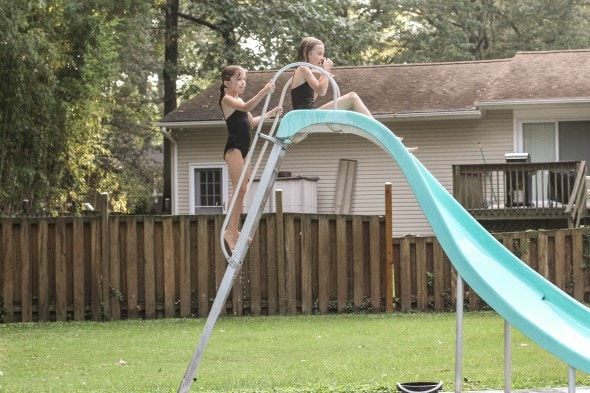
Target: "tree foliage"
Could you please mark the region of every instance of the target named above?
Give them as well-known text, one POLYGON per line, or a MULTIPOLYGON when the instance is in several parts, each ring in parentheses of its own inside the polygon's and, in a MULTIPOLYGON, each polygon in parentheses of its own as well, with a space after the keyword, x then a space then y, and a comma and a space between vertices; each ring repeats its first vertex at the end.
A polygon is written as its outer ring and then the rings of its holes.
POLYGON ((396 43, 397 50, 391 58, 385 60, 389 62, 412 62, 478 60, 510 57, 519 51, 569 49, 586 48, 590 47, 590 39, 587 0, 558 0, 554 1, 538 0, 400 0, 399 5, 401 12, 392 27, 391 40, 396 43))
POLYGON ((59 82, 51 65, 59 61, 59 49, 47 36, 42 27, 37 25, 33 19, 38 15, 38 10, 33 6, 6 0, 1 0, 0 5, 0 79, 2 87, 0 91, 0 204, 4 211, 10 212, 15 209, 15 202, 24 199, 44 200, 52 193, 52 188, 57 182, 57 174, 62 166, 56 153, 64 152, 67 137, 63 134, 66 110, 58 98, 59 82))
POLYGON ((181 52, 187 56, 182 71, 192 76, 183 93, 185 97, 194 94, 217 77, 220 69, 227 64, 239 64, 248 69, 267 69, 278 68, 297 60, 297 47, 301 39, 306 36, 316 36, 324 41, 328 49, 330 57, 338 64, 352 65, 365 63, 362 53, 378 33, 381 25, 363 16, 355 2, 348 0, 331 0, 327 1, 303 0, 295 2, 287 0, 266 1, 262 0, 209 0, 203 1, 187 0, 179 15, 181 22, 181 52))
POLYGON ((144 169, 137 155, 152 147, 155 134, 154 124, 158 110, 156 103, 159 93, 150 88, 147 75, 155 66, 147 67, 141 52, 150 48, 153 41, 140 28, 148 32, 150 20, 142 1, 123 2, 58 0, 45 2, 0 0, 0 38, 2 54, 0 61, 3 85, 0 95, 0 146, 0 212, 7 214, 16 213, 22 199, 28 199, 39 209, 54 213, 87 200, 99 192, 111 192, 116 210, 127 210, 128 195, 139 186, 154 188, 154 173, 137 173, 144 169), (123 182, 121 178, 131 170, 135 182, 123 182))
POLYGON ((516 51, 590 48, 590 6, 588 0, 290 0, 0 0, 0 203, 0 214, 14 214, 19 210, 21 200, 28 199, 37 207, 55 214, 69 204, 92 203, 96 193, 109 192, 114 209, 123 212, 145 212, 153 189, 162 189, 162 166, 151 158, 161 153, 163 138, 155 127, 166 101, 168 110, 176 106, 177 96, 184 99, 198 93, 218 77, 220 69, 227 64, 240 64, 248 69, 276 69, 296 60, 296 49, 303 36, 316 36, 325 42, 328 56, 338 65, 348 65, 475 60, 512 57, 516 51))

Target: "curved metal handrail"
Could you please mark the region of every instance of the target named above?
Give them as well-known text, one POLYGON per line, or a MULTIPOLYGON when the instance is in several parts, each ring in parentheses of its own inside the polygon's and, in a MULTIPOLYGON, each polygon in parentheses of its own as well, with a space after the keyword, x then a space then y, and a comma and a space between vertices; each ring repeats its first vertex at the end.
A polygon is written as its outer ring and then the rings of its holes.
MULTIPOLYGON (((227 227, 229 217, 230 217, 235 205, 235 198, 233 198, 233 193, 240 188, 246 175, 249 171, 250 162, 261 132, 271 95, 269 92, 266 97, 261 116, 257 129, 245 161, 243 169, 237 184, 233 188, 231 201, 229 206, 223 223, 221 227, 220 240, 222 251, 226 259, 230 259, 230 255, 227 250, 225 244, 224 233, 227 227)), ((318 66, 304 62, 295 62, 283 67, 276 72, 272 79, 274 83, 282 73, 289 69, 301 66, 306 66, 317 72, 322 74, 327 77, 332 88, 334 109, 337 109, 337 100, 340 96, 340 92, 337 84, 329 72, 318 66)), ((256 174, 269 142, 266 140, 259 155, 254 170, 250 173, 256 174)), ((285 95, 292 81, 292 77, 290 77, 282 90, 279 102, 279 107, 283 104, 285 95)), ((280 116, 275 116, 273 123, 269 132, 268 136, 272 137, 278 123, 280 116)), ((253 180, 254 176, 250 176, 244 197, 247 195, 253 180)))

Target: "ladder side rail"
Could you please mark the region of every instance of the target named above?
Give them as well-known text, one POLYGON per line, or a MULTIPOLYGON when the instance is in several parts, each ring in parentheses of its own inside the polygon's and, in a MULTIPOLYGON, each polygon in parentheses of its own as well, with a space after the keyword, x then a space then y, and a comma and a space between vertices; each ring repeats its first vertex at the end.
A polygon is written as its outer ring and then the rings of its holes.
MULTIPOLYGON (((246 194, 251 186, 254 180, 256 174, 264 157, 269 141, 265 140, 257 159, 256 163, 251 173, 248 184, 246 194)), ((284 86, 281 95, 278 106, 282 107, 283 105, 284 99, 286 92, 289 88, 293 77, 290 77, 284 86)), ((279 117, 275 116, 273 124, 268 134, 269 137, 273 137, 279 117)), ((250 151, 252 151, 254 147, 254 142, 253 145, 250 151)), ((258 132, 255 137, 256 139, 258 136, 258 132)))
POLYGON ((177 392, 182 393, 189 392, 192 382, 196 380, 196 373, 215 325, 223 309, 232 287, 249 247, 248 237, 256 231, 265 204, 278 173, 278 171, 286 153, 287 145, 275 139, 275 144, 269 156, 269 162, 266 166, 258 188, 254 196, 253 207, 248 214, 234 251, 228 261, 228 265, 207 319, 201 336, 177 392))

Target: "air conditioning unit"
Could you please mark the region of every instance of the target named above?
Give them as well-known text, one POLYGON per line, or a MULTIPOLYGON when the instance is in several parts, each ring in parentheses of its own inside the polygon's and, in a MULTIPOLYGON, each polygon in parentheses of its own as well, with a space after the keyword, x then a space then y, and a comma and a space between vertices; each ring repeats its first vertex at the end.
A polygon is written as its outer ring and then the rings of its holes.
POLYGON ((529 153, 523 152, 521 153, 505 153, 505 159, 507 163, 514 162, 530 162, 530 157, 529 153))
MULTIPOLYGON (((282 196, 283 212, 302 213, 317 213, 317 187, 318 177, 313 177, 295 176, 293 177, 278 177, 273 186, 266 205, 263 212, 276 212, 276 206, 275 193, 277 189, 282 189, 282 196)), ((254 195, 259 184, 259 180, 255 179, 252 184, 251 188, 245 198, 243 212, 246 213, 249 209, 254 195)))

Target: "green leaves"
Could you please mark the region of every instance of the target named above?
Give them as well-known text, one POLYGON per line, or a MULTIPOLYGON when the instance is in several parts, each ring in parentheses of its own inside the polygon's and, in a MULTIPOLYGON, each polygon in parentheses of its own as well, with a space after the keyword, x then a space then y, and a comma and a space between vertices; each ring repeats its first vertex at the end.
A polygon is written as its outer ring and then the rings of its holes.
POLYGON ((130 182, 128 174, 123 182, 119 179, 127 154, 122 152, 119 146, 135 146, 138 153, 129 155, 130 167, 143 166, 145 146, 152 147, 151 141, 159 135, 154 125, 159 111, 155 103, 158 93, 151 90, 148 75, 159 67, 154 55, 151 31, 154 10, 144 1, 126 0, 124 4, 108 0, 58 0, 49 2, 0 0, 0 134, 0 189, 0 214, 13 214, 19 210, 21 199, 30 199, 34 209, 43 206, 52 209, 70 202, 84 202, 90 193, 109 192, 114 203, 125 201, 120 205, 125 212, 129 184, 150 195, 154 185, 154 175, 139 174, 140 181, 130 182), (118 135, 130 136, 124 145, 118 135), (125 122, 115 114, 126 112, 125 122), (130 132, 134 127, 142 132, 130 132))
MULTIPOLYGON (((169 3, 163 0, 0 0, 0 191, 0 214, 11 214, 18 210, 22 199, 30 199, 34 205, 52 206, 66 200, 83 200, 90 192, 109 192, 113 201, 131 201, 125 211, 133 210, 134 203, 161 186, 162 167, 147 158, 161 147, 162 139, 154 125, 161 115, 165 28, 163 8, 169 3)), ((337 66, 413 62, 431 62, 488 59, 512 57, 516 51, 590 48, 590 11, 586 0, 329 0, 180 0, 178 19, 178 64, 167 65, 178 77, 178 96, 184 98, 197 94, 218 77, 219 70, 228 63, 238 63, 250 70, 279 68, 296 60, 296 49, 303 36, 315 36, 326 42, 326 54, 337 66)))

